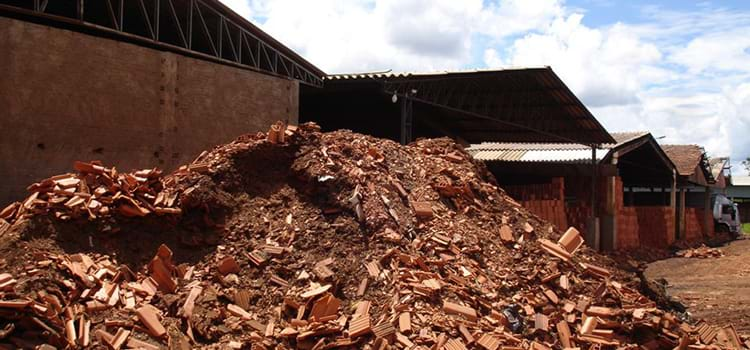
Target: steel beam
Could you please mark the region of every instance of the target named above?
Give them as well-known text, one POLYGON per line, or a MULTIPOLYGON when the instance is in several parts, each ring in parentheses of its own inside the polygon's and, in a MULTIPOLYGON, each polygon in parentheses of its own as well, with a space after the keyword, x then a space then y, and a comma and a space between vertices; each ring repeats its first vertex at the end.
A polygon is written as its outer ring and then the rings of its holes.
POLYGON ((125 0, 75 0, 68 3, 71 14, 67 15, 50 14, 46 12, 50 0, 33 0, 30 7, 17 6, 15 1, 0 0, 0 17, 10 14, 15 18, 32 19, 37 22, 75 29, 108 37, 117 37, 121 40, 142 43, 181 53, 187 49, 192 56, 204 58, 208 55, 219 61, 276 76, 299 80, 303 83, 314 86, 323 86, 322 72, 312 71, 277 49, 278 43, 266 39, 265 33, 259 33, 257 28, 248 23, 237 22, 237 16, 227 12, 218 2, 198 0, 136 0, 134 5, 138 8, 139 14, 125 13, 124 4, 125 0), (90 18, 93 14, 85 9, 87 2, 104 2, 105 9, 100 16, 107 16, 97 20, 93 23, 87 22, 84 13, 90 18), (210 53, 195 51, 193 37, 196 23, 206 37, 210 53), (141 22, 147 35, 141 35, 125 30, 124 23, 141 22), (178 38, 165 43, 164 38, 165 25, 171 22, 178 38), (186 20, 182 21, 174 5, 175 1, 182 1, 186 6, 186 20), (217 20, 218 24, 216 31, 209 29, 206 16, 217 20), (248 63, 243 63, 243 55, 250 55, 250 59, 244 58, 248 63), (254 44, 258 50, 250 49, 254 44), (161 9, 163 3, 167 8, 161 9), (223 45, 226 38, 227 45, 223 45))

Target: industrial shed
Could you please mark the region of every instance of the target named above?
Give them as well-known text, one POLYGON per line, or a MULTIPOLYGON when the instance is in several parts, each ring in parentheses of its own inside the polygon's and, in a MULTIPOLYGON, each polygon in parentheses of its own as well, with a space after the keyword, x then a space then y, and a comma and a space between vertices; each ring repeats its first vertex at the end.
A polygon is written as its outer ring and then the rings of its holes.
POLYGON ((665 152, 675 164, 677 171, 677 182, 679 195, 677 217, 677 236, 681 239, 688 241, 700 241, 714 235, 714 228, 711 205, 711 189, 716 183, 708 158, 703 148, 697 145, 661 145, 665 152))
POLYGON ((374 73, 333 75, 326 77, 323 89, 302 86, 300 102, 300 121, 317 121, 325 130, 346 129, 407 143, 419 137, 450 137, 466 145, 489 141, 514 142, 545 142, 580 143, 588 146, 615 141, 589 111, 549 67, 436 73, 374 73))
POLYGON ((297 123, 299 86, 323 86, 323 72, 216 0, 87 0, 63 1, 0 0, 0 66, 3 70, 0 88, 4 93, 0 101, 0 122, 14 129, 0 139, 0 204, 20 199, 28 182, 68 170, 75 160, 101 160, 109 164, 119 164, 124 171, 156 165, 167 170, 194 159, 200 151, 230 140, 243 133, 261 131, 277 120, 297 123))
POLYGON ((587 240, 604 250, 636 248, 642 246, 666 247, 675 241, 674 220, 674 165, 660 147, 650 133, 645 132, 611 133, 616 142, 601 145, 593 152, 585 146, 573 144, 534 143, 497 143, 487 142, 473 145, 467 149, 475 159, 484 161, 503 187, 513 196, 539 215, 562 227, 568 226, 585 227, 594 223, 598 229, 587 228, 587 232, 594 232, 587 240), (596 179, 592 181, 590 160, 594 154, 596 159, 596 179), (596 205, 591 206, 592 184, 599 195, 594 195, 596 205), (592 214, 600 219, 598 224, 587 220, 592 214))

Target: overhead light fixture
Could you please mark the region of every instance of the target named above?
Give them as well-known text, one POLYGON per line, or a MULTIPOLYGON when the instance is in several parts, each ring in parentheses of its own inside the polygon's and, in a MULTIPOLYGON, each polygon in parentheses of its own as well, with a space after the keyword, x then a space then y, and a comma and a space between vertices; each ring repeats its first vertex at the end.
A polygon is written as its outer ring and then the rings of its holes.
POLYGON ((393 94, 391 99, 392 103, 397 103, 398 99, 398 97, 396 93, 393 94))

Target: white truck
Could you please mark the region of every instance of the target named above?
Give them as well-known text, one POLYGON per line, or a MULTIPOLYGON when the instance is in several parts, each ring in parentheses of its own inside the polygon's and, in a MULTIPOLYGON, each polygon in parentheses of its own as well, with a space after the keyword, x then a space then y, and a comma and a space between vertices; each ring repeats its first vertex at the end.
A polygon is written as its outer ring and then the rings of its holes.
POLYGON ((716 194, 712 196, 713 210, 713 215, 716 232, 728 232, 735 236, 740 236, 741 224, 739 214, 738 206, 723 194, 716 194))

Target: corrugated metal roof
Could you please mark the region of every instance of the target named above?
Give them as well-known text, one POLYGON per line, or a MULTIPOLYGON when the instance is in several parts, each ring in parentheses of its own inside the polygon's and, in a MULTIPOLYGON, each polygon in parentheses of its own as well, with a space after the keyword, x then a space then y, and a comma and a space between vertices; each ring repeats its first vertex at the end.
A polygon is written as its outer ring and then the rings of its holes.
POLYGON ((548 68, 545 66, 528 66, 526 67, 511 67, 500 69, 473 69, 449 71, 421 72, 394 72, 390 71, 351 73, 346 73, 330 74, 324 77, 327 80, 351 80, 371 78, 373 79, 392 78, 401 78, 413 76, 415 77, 426 76, 438 76, 457 75, 469 73, 489 73, 496 72, 519 71, 548 68))
MULTIPOLYGON (((484 161, 529 162, 554 162, 577 163, 587 163, 591 161, 591 150, 590 146, 578 144, 562 143, 504 143, 484 142, 479 144, 471 145, 467 150, 475 159, 484 161)), ((618 143, 606 144, 601 146, 596 152, 596 157, 597 161, 604 159, 611 149, 623 144, 650 134, 647 132, 624 132, 622 133, 610 133, 618 143)))
MULTIPOLYGON (((502 150, 498 149, 494 150, 488 150, 472 149, 471 147, 466 150, 477 160, 490 161, 523 162, 554 162, 577 163, 586 163, 591 161, 591 149, 560 149, 532 150, 510 149, 502 150)), ((604 158, 609 150, 601 149, 596 150, 596 157, 598 161, 604 158)))
POLYGON ((731 178, 731 182, 732 186, 750 186, 750 176, 739 176, 733 175, 731 178))
MULTIPOLYGON (((471 143, 487 141, 512 142, 576 142, 601 144, 615 141, 580 100, 549 67, 530 67, 495 70, 480 70, 427 73, 407 72, 403 73, 379 72, 327 75, 325 87, 322 91, 309 91, 310 95, 320 100, 335 99, 343 94, 362 97, 355 92, 365 95, 371 90, 378 93, 397 94, 400 98, 408 93, 408 99, 424 109, 435 108, 429 112, 432 117, 422 119, 439 126, 426 131, 450 130, 452 137, 458 137, 471 143), (523 103, 509 103, 513 101, 526 101, 523 103)), ((332 109, 320 107, 320 112, 332 109)))

